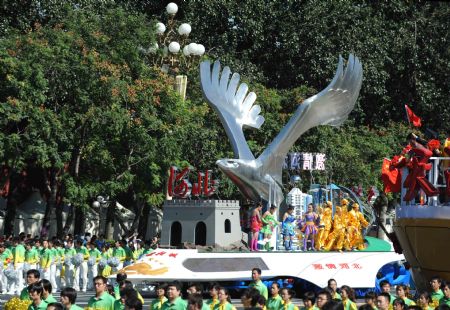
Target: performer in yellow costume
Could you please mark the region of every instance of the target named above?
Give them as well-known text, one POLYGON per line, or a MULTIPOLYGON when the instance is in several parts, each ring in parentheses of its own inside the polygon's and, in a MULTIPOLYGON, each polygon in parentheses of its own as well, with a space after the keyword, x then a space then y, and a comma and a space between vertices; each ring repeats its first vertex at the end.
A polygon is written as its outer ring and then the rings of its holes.
POLYGON ((345 225, 344 218, 343 216, 341 207, 337 206, 333 221, 333 229, 331 233, 328 238, 328 240, 324 249, 328 251, 332 249, 338 250, 342 250, 344 242, 345 234, 345 225))
POLYGON ((365 248, 364 241, 362 235, 362 228, 366 228, 369 224, 365 219, 363 214, 359 210, 359 204, 355 203, 352 206, 352 210, 348 214, 347 227, 349 243, 350 248, 357 248, 358 250, 362 250, 365 248))
POLYGON ((347 199, 343 199, 342 198, 341 203, 342 220, 344 228, 344 236, 343 249, 347 251, 351 250, 350 240, 350 236, 353 232, 353 228, 349 226, 349 207, 348 205, 349 203, 347 199))
POLYGON ((330 232, 332 224, 332 205, 331 201, 327 201, 321 209, 320 216, 320 218, 319 231, 317 235, 316 248, 317 249, 319 250, 324 248, 325 246, 326 241, 330 232))

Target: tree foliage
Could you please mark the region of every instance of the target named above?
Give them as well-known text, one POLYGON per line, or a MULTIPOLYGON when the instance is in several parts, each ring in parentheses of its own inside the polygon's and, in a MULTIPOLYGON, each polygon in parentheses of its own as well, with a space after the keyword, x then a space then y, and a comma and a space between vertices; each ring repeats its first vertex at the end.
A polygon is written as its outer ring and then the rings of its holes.
MULTIPOLYGON (((166 1, 76 0, 61 2, 50 0, 6 1, 0 9, 0 162, 10 168, 11 190, 8 200, 10 210, 28 193, 24 188, 37 187, 54 205, 69 204, 86 209, 98 194, 107 195, 140 213, 143 205, 160 205, 164 199, 167 169, 171 165, 190 165, 202 170, 212 168, 216 160, 233 156, 219 119, 202 99, 197 68, 189 72, 188 101, 182 101, 172 90, 173 79, 151 66, 138 48, 154 43, 154 20, 164 20, 166 1)), ((295 1, 250 0, 238 3, 228 0, 176 1, 180 8, 177 18, 193 25, 191 40, 206 45, 208 57, 218 59, 241 74, 256 94, 266 120, 260 131, 250 130, 245 131, 249 146, 256 156, 270 143, 302 101, 325 87, 333 76, 339 55, 356 54, 363 62, 364 80, 357 106, 347 123, 340 129, 321 127, 310 130, 292 148, 296 151, 324 152, 327 156, 327 171, 303 175, 303 179, 319 183, 334 182, 349 186, 379 184, 378 176, 382 158, 391 156, 399 150, 407 131, 404 104, 409 104, 427 126, 441 133, 450 130, 450 107, 447 102, 450 59, 448 46, 450 7, 442 2, 422 2, 408 3, 398 0, 386 2, 352 1, 295 1)), ((217 195, 222 198, 241 198, 232 183, 221 177, 222 181, 217 195)))

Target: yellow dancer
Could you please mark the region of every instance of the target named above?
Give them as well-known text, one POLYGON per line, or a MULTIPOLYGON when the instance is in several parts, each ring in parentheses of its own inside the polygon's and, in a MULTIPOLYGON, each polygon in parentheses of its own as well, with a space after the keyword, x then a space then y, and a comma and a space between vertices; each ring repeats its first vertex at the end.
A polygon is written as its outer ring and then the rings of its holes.
POLYGON ((361 229, 366 228, 369 224, 364 217, 364 215, 359 210, 359 204, 355 203, 352 206, 352 210, 348 214, 348 226, 352 228, 352 234, 348 236, 351 248, 356 248, 359 250, 363 250, 365 247, 361 229))
POLYGON ((343 244, 344 244, 345 232, 345 225, 344 218, 342 212, 342 208, 338 206, 337 206, 333 221, 333 230, 329 236, 328 241, 324 249, 328 251, 332 249, 341 250, 342 250, 343 244))
POLYGON ((320 224, 323 225, 322 229, 319 229, 316 246, 317 246, 317 249, 323 249, 326 243, 326 241, 329 235, 332 225, 332 205, 331 201, 327 201, 324 205, 321 216, 321 219, 320 224))

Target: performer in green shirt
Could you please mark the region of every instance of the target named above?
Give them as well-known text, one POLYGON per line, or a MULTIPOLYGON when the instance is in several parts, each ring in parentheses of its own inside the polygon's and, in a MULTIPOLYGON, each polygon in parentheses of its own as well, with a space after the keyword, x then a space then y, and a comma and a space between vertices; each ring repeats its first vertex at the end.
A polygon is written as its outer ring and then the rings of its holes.
POLYGON ((214 310, 219 303, 218 296, 220 285, 217 283, 212 283, 209 288, 209 292, 211 299, 207 300, 205 303, 209 310, 214 310))
POLYGON ((439 305, 439 301, 444 297, 444 294, 440 288, 442 281, 440 278, 435 276, 431 278, 430 283, 432 290, 431 294, 432 304, 429 305, 434 308, 435 308, 439 305))
POLYGON ((74 264, 74 281, 73 288, 76 290, 80 290, 79 281, 80 276, 81 276, 83 284, 82 288, 81 288, 83 292, 86 292, 87 288, 88 273, 88 269, 87 260, 88 260, 90 255, 88 250, 83 244, 82 240, 77 240, 75 243, 75 249, 77 254, 75 255, 79 255, 81 254, 83 258, 83 260, 80 265, 76 266, 74 264))
POLYGON ((13 256, 13 263, 14 269, 16 273, 15 281, 13 283, 9 283, 10 288, 9 291, 10 294, 16 294, 14 293, 20 294, 23 288, 23 270, 25 258, 25 248, 22 243, 19 237, 13 237, 13 248, 12 252, 13 256))
POLYGON ((252 278, 253 282, 249 285, 250 288, 253 287, 257 289, 260 293, 260 294, 266 298, 267 301, 268 297, 268 290, 264 283, 261 280, 261 269, 259 268, 253 268, 252 271, 252 278))
POLYGON ((48 305, 42 298, 43 293, 43 289, 42 285, 38 282, 33 284, 29 286, 29 294, 32 301, 32 303, 28 308, 28 310, 43 310, 47 309, 47 305, 48 305))
POLYGON ((228 290, 225 288, 221 287, 219 290, 218 296, 219 300, 219 304, 218 304, 216 309, 219 310, 236 310, 236 309, 231 303, 231 301, 228 290))
POLYGON ((280 310, 298 310, 298 307, 294 305, 291 301, 292 297, 293 297, 294 293, 291 289, 286 288, 282 288, 284 289, 281 289, 281 295, 283 302, 282 307, 281 305, 280 310))
MULTIPOLYGON (((187 292, 189 296, 194 295, 202 295, 202 286, 198 283, 193 283, 187 288, 187 292)), ((210 308, 206 303, 205 301, 204 303, 202 298, 202 305, 200 309, 203 310, 210 310, 210 308)), ((165 287, 163 287, 160 291, 161 296, 165 295, 164 294, 165 287)), ((150 310, 158 310, 161 308, 153 308, 150 310)))
POLYGON ((64 307, 68 310, 82 310, 84 309, 80 307, 75 304, 77 296, 77 293, 75 289, 68 287, 67 287, 62 290, 61 291, 60 296, 60 300, 64 307))
POLYGON ((37 265, 39 262, 39 254, 37 250, 34 246, 34 241, 28 241, 26 244, 25 249, 26 247, 25 258, 25 262, 29 264, 31 270, 32 269, 37 269, 37 265))
POLYGON ((93 278, 97 276, 98 274, 98 262, 100 259, 102 254, 98 248, 96 247, 94 243, 88 241, 87 245, 89 250, 88 269, 88 277, 87 288, 90 289, 92 288, 93 278))
POLYGON ((337 299, 342 300, 341 296, 337 291, 337 283, 335 279, 329 279, 328 282, 327 286, 333 291, 332 298, 333 299, 337 299))
POLYGON ((114 297, 109 294, 107 290, 107 279, 104 277, 99 275, 94 278, 94 283, 96 295, 90 299, 87 306, 97 310, 114 310, 114 304, 115 300, 114 297))
POLYGON ((27 271, 27 278, 26 276, 27 287, 23 288, 20 294, 20 299, 23 300, 31 300, 28 290, 28 286, 35 283, 39 282, 40 278, 40 273, 38 270, 34 269, 31 269, 27 271))
POLYGON ((167 296, 168 300, 163 304, 162 309, 163 310, 185 310, 187 306, 187 302, 180 297, 181 293, 181 289, 179 283, 175 282, 168 284, 167 289, 167 296))
POLYGON ((150 308, 150 310, 161 310, 162 306, 167 300, 166 296, 165 298, 165 293, 166 285, 164 284, 159 284, 156 288, 156 296, 155 300, 152 301, 150 308))
POLYGON ((66 244, 64 255, 65 266, 64 267, 64 276, 66 284, 66 287, 73 287, 74 285, 74 267, 72 263, 68 264, 66 264, 66 260, 68 262, 76 255, 76 251, 74 247, 73 246, 73 240, 69 239, 66 244))
POLYGON ((52 259, 52 252, 49 248, 49 245, 48 240, 43 240, 42 243, 43 248, 42 249, 40 255, 40 266, 42 270, 42 278, 49 279, 50 279, 50 270, 52 259))
POLYGON ((443 291, 444 297, 441 298, 439 302, 440 306, 442 304, 448 304, 446 305, 450 306, 450 283, 445 283, 443 289, 443 291))
POLYGON ((279 285, 277 282, 273 282, 271 286, 271 297, 267 300, 266 307, 267 310, 278 310, 282 304, 282 299, 280 295, 279 294, 279 285))
POLYGON ((52 293, 52 285, 50 281, 46 279, 42 279, 41 282, 43 289, 42 299, 48 304, 54 303, 57 302, 57 301, 51 293, 52 293))
POLYGON ((303 299, 304 307, 301 308, 301 310, 319 310, 319 308, 315 306, 316 298, 315 293, 311 291, 305 292, 303 299))
POLYGON ((125 241, 121 240, 116 242, 115 247, 113 251, 113 255, 111 256, 119 258, 120 262, 119 266, 117 266, 117 270, 119 270, 123 268, 123 264, 126 258, 126 253, 123 247, 124 244, 125 246, 125 241))

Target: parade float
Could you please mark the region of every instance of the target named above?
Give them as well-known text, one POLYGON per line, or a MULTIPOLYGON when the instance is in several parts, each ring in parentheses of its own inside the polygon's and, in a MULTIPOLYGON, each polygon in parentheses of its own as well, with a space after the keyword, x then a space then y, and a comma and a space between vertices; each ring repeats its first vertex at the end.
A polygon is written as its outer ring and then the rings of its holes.
MULTIPOLYGON (((365 244, 352 251, 322 250, 319 246, 318 250, 304 251, 306 247, 291 246, 287 252, 280 235, 279 226, 275 225, 271 239, 263 242, 270 242, 272 251, 256 250, 255 244, 242 231, 240 214, 243 210, 238 201, 214 200, 207 197, 213 192, 215 184, 210 171, 198 172, 195 182, 188 181, 189 169, 171 168, 169 180, 169 194, 178 198, 165 202, 162 228, 161 247, 141 258, 135 263, 122 269, 134 283, 144 283, 148 284, 178 280, 184 282, 195 282, 251 280, 251 268, 260 267, 263 279, 280 278, 302 279, 319 287, 325 287, 329 278, 335 278, 339 284, 346 284, 356 288, 375 288, 376 277, 382 267, 389 263, 401 261, 405 257, 394 252, 390 243, 383 240, 366 236, 364 240, 365 244), (190 192, 205 199, 190 200, 182 199, 190 192), (194 245, 194 249, 177 249, 182 242, 194 245), (244 239, 253 251, 240 247, 244 239)), ((265 122, 258 105, 254 105, 257 96, 252 92, 248 93, 248 86, 240 81, 239 73, 232 74, 229 67, 222 68, 217 60, 212 66, 207 60, 200 65, 201 84, 205 99, 218 114, 233 148, 235 159, 221 159, 216 162, 219 168, 239 189, 245 198, 256 203, 261 202, 268 208, 275 206, 278 210, 285 205, 282 171, 290 149, 300 136, 309 129, 321 125, 340 126, 354 107, 362 82, 362 66, 358 58, 350 55, 345 68, 341 56, 334 78, 326 88, 319 93, 307 99, 299 106, 283 129, 256 159, 246 141, 243 131, 244 126, 259 128, 265 122)), ((359 205, 369 222, 373 222, 373 212, 350 191, 342 188, 343 196, 359 205)), ((337 218, 335 211, 351 213, 351 207, 338 207, 331 203, 330 218, 337 218)), ((301 199, 302 212, 306 212, 307 200, 301 199)), ((311 161, 312 166, 324 163, 320 160, 311 161)), ((280 213, 275 215, 281 222, 280 213)))
MULTIPOLYGON (((448 263, 449 252, 447 246, 450 236, 450 208, 448 203, 450 196, 450 139, 448 136, 442 148, 438 140, 434 139, 426 141, 413 134, 410 134, 408 144, 399 156, 395 156, 392 160, 385 159, 383 165, 383 179, 385 186, 385 191, 400 192, 400 205, 396 208, 393 229, 395 233, 394 242, 398 243, 398 252, 403 253, 411 267, 412 275, 417 288, 424 290, 428 288, 430 278, 437 276, 446 281, 450 281, 450 267, 448 263)), ((409 120, 412 117, 420 119, 410 111, 406 105, 409 120)))

